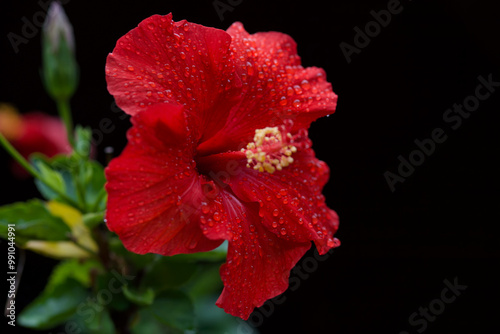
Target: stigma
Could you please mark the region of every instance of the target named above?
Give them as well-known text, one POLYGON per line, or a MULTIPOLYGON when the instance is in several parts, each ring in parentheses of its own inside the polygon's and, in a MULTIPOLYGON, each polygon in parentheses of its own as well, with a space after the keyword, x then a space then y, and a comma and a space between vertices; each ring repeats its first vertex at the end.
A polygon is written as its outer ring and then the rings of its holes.
POLYGON ((277 170, 280 171, 294 162, 292 154, 297 152, 297 147, 293 145, 293 137, 290 132, 280 131, 280 127, 268 127, 255 130, 253 141, 247 144, 246 148, 240 150, 245 153, 247 160, 247 167, 252 168, 259 172, 267 172, 271 174, 277 170))

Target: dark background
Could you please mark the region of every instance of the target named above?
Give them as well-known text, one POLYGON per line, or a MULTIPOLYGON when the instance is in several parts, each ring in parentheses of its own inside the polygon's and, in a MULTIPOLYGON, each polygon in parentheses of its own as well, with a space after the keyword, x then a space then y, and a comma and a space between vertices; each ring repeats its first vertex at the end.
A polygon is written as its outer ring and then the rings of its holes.
MULTIPOLYGON (((110 118, 117 129, 106 136, 98 149, 98 157, 102 162, 104 146, 113 146, 118 153, 125 145, 125 131, 131 124, 111 109, 112 97, 107 93, 104 72, 105 58, 120 37, 149 15, 173 12, 174 18, 225 29, 234 21, 241 21, 250 33, 273 30, 290 34, 295 40, 304 65, 323 67, 339 99, 336 114, 313 123, 310 133, 317 156, 331 166, 331 178, 324 191, 327 202, 340 216, 339 238, 343 244, 304 281, 296 291, 286 291, 286 300, 257 328, 263 333, 287 332, 366 333, 416 333, 421 326, 412 326, 407 317, 440 296, 447 278, 468 288, 427 326, 425 333, 500 333, 498 320, 500 290, 497 269, 499 263, 498 174, 498 112, 500 105, 500 88, 454 131, 443 119, 444 112, 474 93, 480 75, 500 82, 500 22, 492 1, 453 0, 427 1, 400 1, 403 8, 359 54, 353 54, 349 65, 339 46, 342 41, 353 45, 356 25, 362 30, 373 19, 369 11, 386 9, 389 1, 232 1, 234 10, 225 12, 222 22, 211 1, 71 1, 64 6, 75 30, 78 60, 81 68, 80 87, 72 102, 76 122, 96 128, 102 118, 110 118), (392 192, 383 176, 387 170, 397 174, 399 154, 406 158, 417 148, 414 139, 427 139, 435 128, 443 128, 448 140, 437 145, 434 153, 392 192)), ((30 21, 41 8, 36 1, 2 1, 0 8, 0 101, 14 104, 22 111, 41 110, 55 115, 55 106, 45 94, 38 75, 40 64, 40 33, 14 52, 6 36, 8 32, 21 33, 23 15, 30 21)), ((53 262, 29 252, 17 305, 25 305, 43 288, 53 262)), ((31 181, 15 181, 8 173, 6 153, 1 152, 0 203, 4 204, 37 196, 31 181)))

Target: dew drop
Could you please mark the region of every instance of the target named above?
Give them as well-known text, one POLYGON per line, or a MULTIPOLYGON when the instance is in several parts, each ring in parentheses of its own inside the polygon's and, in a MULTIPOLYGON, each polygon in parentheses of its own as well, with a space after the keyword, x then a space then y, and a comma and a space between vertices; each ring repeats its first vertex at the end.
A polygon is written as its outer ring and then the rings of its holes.
POLYGON ((305 90, 309 90, 311 86, 309 82, 307 80, 303 80, 301 83, 301 87, 305 90))
POLYGON ((292 88, 294 89, 295 93, 299 95, 303 93, 302 88, 298 85, 296 85, 292 88))
POLYGON ((197 245, 198 244, 198 240, 196 239, 191 239, 187 245, 186 243, 186 247, 190 249, 194 249, 197 245))
POLYGON ((247 73, 250 77, 251 76, 254 74, 254 70, 253 65, 249 62, 248 61, 246 65, 247 67, 247 73))
POLYGON ((213 215, 213 219, 218 222, 218 220, 219 222, 221 218, 219 212, 215 212, 213 215))

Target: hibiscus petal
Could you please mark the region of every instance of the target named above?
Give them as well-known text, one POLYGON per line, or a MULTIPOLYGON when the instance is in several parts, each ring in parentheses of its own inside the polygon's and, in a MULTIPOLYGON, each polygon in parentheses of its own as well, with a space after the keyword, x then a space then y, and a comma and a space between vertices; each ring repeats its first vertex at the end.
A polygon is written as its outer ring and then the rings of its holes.
POLYGON ((241 82, 234 72, 234 66, 230 58, 229 48, 231 37, 224 31, 184 21, 176 22, 172 21, 172 13, 165 16, 155 15, 144 20, 135 28, 118 40, 117 45, 107 59, 106 72, 109 92, 114 95, 118 106, 132 116, 151 105, 168 102, 183 105, 195 129, 203 129, 198 136, 210 137, 214 133, 224 124, 229 110, 240 93, 241 82))
POLYGON ((21 154, 27 157, 34 152, 40 152, 50 157, 60 153, 65 154, 69 154, 72 150, 70 145, 69 145, 64 124, 59 118, 47 115, 41 112, 30 112, 23 115, 23 128, 22 135, 15 140, 14 144, 21 154))
POLYGON ((207 219, 201 223, 207 237, 216 239, 223 238, 229 240, 227 260, 222 266, 220 272, 224 285, 224 289, 217 302, 218 306, 222 308, 228 313, 246 320, 250 315, 254 308, 262 306, 265 301, 282 293, 288 288, 290 271, 311 246, 310 242, 294 243, 278 238, 264 228, 260 222, 261 218, 257 215, 259 210, 257 203, 243 203, 232 194, 229 189, 219 189, 219 194, 206 211, 205 215, 207 219))
POLYGON ((325 253, 331 248, 335 247, 337 242, 333 237, 338 227, 338 216, 326 206, 324 197, 321 193, 322 189, 328 178, 329 169, 325 163, 315 158, 313 150, 309 150, 300 151, 295 154, 293 163, 281 171, 271 174, 264 172, 259 172, 241 165, 241 173, 234 175, 231 179, 230 184, 231 188, 240 199, 248 201, 258 202, 260 206, 259 214, 262 218, 263 224, 273 233, 280 238, 293 242, 315 241, 321 255, 325 253))
POLYGON ((329 168, 324 162, 317 159, 311 147, 311 142, 307 137, 307 131, 302 129, 297 135, 288 137, 285 126, 282 131, 278 134, 278 128, 273 129, 267 128, 267 141, 261 138, 262 143, 254 150, 261 153, 247 155, 248 151, 227 152, 208 156, 199 159, 199 167, 211 171, 212 178, 220 185, 229 186, 238 198, 246 202, 257 202, 260 206, 259 214, 264 225, 279 238, 294 242, 314 241, 321 255, 339 244, 334 235, 338 228, 338 215, 326 206, 324 197, 321 192, 329 177, 329 168), (263 154, 260 161, 253 159, 263 154), (286 159, 285 164, 279 163, 280 159, 286 159), (280 133, 280 141, 275 137, 280 133), (254 158, 246 159, 253 155, 254 158), (278 151, 279 146, 283 148, 278 151))
POLYGON ((133 126, 128 133, 129 143, 120 156, 112 161, 106 170, 108 198, 107 223, 109 229, 117 233, 127 249, 140 254, 151 252, 166 255, 174 255, 180 253, 190 253, 210 250, 220 245, 221 241, 208 240, 203 234, 199 226, 199 209, 203 193, 202 188, 203 180, 196 172, 193 157, 193 142, 183 120, 183 108, 175 105, 162 104, 148 109, 132 118, 133 126))
POLYGON ((293 133, 301 128, 307 129, 312 121, 320 117, 331 114, 335 111, 338 96, 332 91, 331 84, 327 82, 325 72, 321 69, 313 67, 303 68, 296 50, 296 44, 290 36, 276 32, 266 32, 250 35, 244 29, 242 23, 236 22, 227 31, 232 37, 231 45, 233 58, 243 83, 243 94, 239 104, 233 108, 224 127, 212 138, 198 147, 200 154, 206 155, 229 150, 237 150, 241 144, 246 143, 252 138, 256 129, 271 127, 282 124, 285 119, 294 119, 293 133))

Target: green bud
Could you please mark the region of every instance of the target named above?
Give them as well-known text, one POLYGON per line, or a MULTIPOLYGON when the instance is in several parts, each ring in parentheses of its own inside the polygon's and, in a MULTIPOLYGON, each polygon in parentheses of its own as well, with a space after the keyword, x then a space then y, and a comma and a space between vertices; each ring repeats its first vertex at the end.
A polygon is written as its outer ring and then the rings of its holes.
POLYGON ((50 96, 56 101, 69 100, 75 92, 78 82, 78 66, 75 57, 74 50, 75 52, 73 29, 62 7, 59 2, 55 1, 50 4, 47 16, 43 26, 42 44, 43 54, 42 74, 45 87, 50 96))

